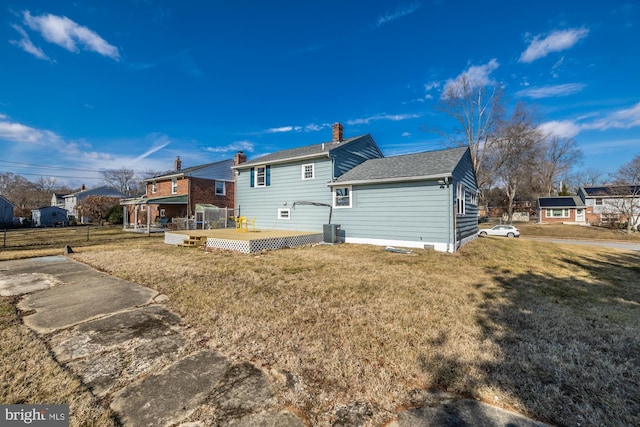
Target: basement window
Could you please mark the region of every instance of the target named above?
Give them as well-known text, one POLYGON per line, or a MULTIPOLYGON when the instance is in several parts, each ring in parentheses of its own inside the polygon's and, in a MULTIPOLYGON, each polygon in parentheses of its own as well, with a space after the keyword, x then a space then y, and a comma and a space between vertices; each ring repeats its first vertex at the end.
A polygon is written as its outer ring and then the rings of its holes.
POLYGON ((278 211, 278 217, 276 217, 280 220, 289 220, 290 218, 290 208, 279 208, 278 211))

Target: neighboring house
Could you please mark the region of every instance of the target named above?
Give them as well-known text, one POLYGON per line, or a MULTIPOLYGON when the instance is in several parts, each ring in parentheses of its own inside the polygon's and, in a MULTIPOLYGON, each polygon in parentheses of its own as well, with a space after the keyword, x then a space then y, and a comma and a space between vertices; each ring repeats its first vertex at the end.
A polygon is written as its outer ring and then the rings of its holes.
POLYGON ((62 208, 55 206, 47 206, 32 210, 32 217, 33 225, 37 227, 46 227, 65 226, 69 225, 68 216, 68 211, 62 208))
MULTIPOLYGON (((91 189, 86 189, 83 183, 80 191, 63 196, 64 202, 64 209, 80 223, 88 223, 92 221, 90 217, 78 215, 77 206, 84 198, 91 196, 99 196, 112 197, 117 199, 121 199, 128 196, 111 187, 105 186, 98 187, 91 189)), ((52 199, 52 206, 54 202, 58 205, 58 201, 54 196, 52 199)))
POLYGON ((52 195, 51 206, 57 206, 63 208, 65 208, 65 201, 64 194, 55 193, 52 195))
POLYGON ((123 199, 119 202, 124 208, 124 227, 143 225, 148 225, 162 221, 167 222, 174 218, 190 218, 195 215, 196 205, 204 204, 233 209, 234 205, 234 184, 233 173, 231 168, 235 163, 246 159, 243 153, 239 152, 234 160, 230 159, 182 169, 181 161, 178 156, 174 163, 174 171, 166 174, 146 179, 146 193, 143 197, 123 199))
POLYGON ((586 216, 586 207, 582 199, 578 196, 557 196, 555 197, 540 197, 538 200, 538 212, 537 214, 539 223, 565 223, 587 225, 586 216))
POLYGON ((384 156, 370 135, 342 139, 342 125, 334 124, 332 141, 315 145, 276 152, 251 161, 234 166, 236 173, 236 208, 240 215, 250 218, 256 217, 256 228, 323 232, 324 225, 330 222, 340 226, 342 239, 346 242, 434 249, 453 253, 462 244, 477 237, 477 183, 472 168, 470 153, 466 147, 390 157, 384 156))
POLYGON ((4 196, 0 195, 0 226, 8 226, 13 223, 14 205, 7 199, 4 196))
POLYGON ((640 213, 640 186, 628 185, 613 185, 611 186, 587 187, 581 187, 578 192, 578 196, 582 199, 586 207, 587 222, 594 225, 609 225, 614 223, 627 221, 630 213, 634 217, 630 219, 636 227, 639 221, 638 216, 640 213))

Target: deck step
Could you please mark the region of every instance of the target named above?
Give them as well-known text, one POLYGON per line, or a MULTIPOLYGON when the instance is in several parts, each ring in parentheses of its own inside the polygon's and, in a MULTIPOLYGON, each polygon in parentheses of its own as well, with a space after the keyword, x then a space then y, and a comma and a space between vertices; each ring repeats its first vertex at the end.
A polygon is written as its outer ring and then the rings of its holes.
POLYGON ((188 238, 183 241, 184 242, 179 244, 176 246, 187 247, 196 247, 203 246, 206 244, 206 240, 207 240, 206 236, 189 236, 188 238))

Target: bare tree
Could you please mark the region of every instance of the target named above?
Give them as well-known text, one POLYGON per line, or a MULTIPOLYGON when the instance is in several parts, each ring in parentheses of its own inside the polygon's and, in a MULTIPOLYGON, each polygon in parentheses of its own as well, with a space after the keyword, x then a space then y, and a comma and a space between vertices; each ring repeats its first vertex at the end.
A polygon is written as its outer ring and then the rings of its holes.
POLYGON ((472 157, 473 168, 478 180, 479 188, 485 188, 487 183, 491 181, 493 171, 489 168, 484 168, 483 163, 491 148, 494 143, 497 126, 504 113, 504 109, 502 105, 502 90, 498 85, 483 86, 472 80, 468 75, 463 73, 457 79, 446 86, 436 110, 446 114, 457 122, 457 126, 453 134, 436 128, 434 131, 447 138, 452 145, 459 146, 468 146, 472 157))
POLYGON ((119 204, 119 198, 106 196, 88 196, 78 203, 79 204, 75 207, 80 215, 87 217, 99 224, 105 217, 108 211, 119 204))
POLYGON ((59 187, 55 178, 51 177, 38 177, 33 183, 37 190, 48 195, 50 195, 59 187))
POLYGON ((144 192, 144 187, 142 184, 142 179, 138 177, 136 173, 130 169, 123 168, 117 169, 106 170, 101 172, 102 180, 104 183, 129 196, 132 196, 140 194, 144 192))
POLYGON ((513 113, 507 121, 503 122, 498 132, 498 136, 494 145, 494 162, 496 166, 496 174, 504 186, 508 204, 507 208, 508 220, 511 224, 513 217, 513 202, 520 190, 531 182, 531 176, 536 168, 543 146, 544 137, 535 122, 532 112, 523 103, 517 103, 513 113))
POLYGON ((557 136, 551 136, 545 141, 543 156, 541 156, 538 167, 540 183, 542 189, 547 196, 551 196, 555 191, 556 188, 561 191, 560 177, 566 176, 570 170, 583 156, 582 150, 578 146, 576 141, 572 138, 561 138, 557 136))
POLYGON ((616 185, 609 187, 609 195, 611 196, 609 203, 619 214, 627 220, 627 232, 629 233, 640 224, 640 154, 638 154, 630 161, 622 165, 615 174, 615 181, 616 185))
POLYGON ((577 181, 582 186, 594 187, 603 184, 603 179, 601 178, 605 175, 603 171, 597 168, 591 167, 582 170, 578 172, 577 181))
POLYGON ((15 207, 14 212, 14 216, 23 216, 27 217, 31 215, 31 210, 38 207, 43 206, 42 201, 38 196, 35 186, 29 181, 23 177, 13 173, 8 172, 0 174, 0 194, 12 202, 15 207))

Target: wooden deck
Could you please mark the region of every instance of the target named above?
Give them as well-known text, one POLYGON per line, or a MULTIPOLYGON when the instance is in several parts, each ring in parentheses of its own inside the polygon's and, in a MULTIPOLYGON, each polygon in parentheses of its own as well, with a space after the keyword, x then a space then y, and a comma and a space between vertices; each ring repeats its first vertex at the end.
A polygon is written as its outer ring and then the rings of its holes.
MULTIPOLYGON (((165 244, 185 245, 185 242, 206 239, 205 247, 235 251, 243 253, 249 253, 293 247, 322 242, 322 232, 274 230, 260 230, 248 232, 237 231, 231 227, 227 229, 195 230, 165 231, 165 244)), ((188 246, 194 246, 187 243, 188 246)))

